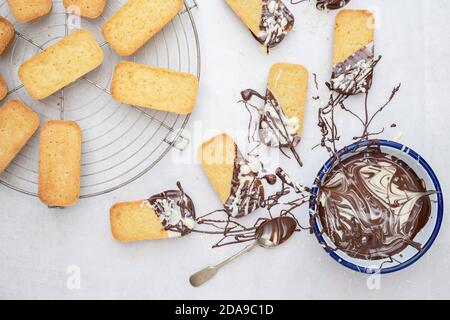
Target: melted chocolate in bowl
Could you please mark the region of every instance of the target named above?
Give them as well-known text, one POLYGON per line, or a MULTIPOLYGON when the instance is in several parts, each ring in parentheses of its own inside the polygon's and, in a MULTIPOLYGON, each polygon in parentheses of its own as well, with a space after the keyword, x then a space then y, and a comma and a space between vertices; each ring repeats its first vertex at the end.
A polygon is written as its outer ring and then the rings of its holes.
POLYGON ((368 260, 377 260, 389 258, 403 251, 406 247, 411 246, 420 251, 423 245, 413 240, 429 221, 431 213, 431 204, 430 195, 436 192, 426 190, 425 183, 410 166, 403 161, 382 151, 379 144, 371 143, 364 149, 350 154, 345 158, 340 159, 325 176, 320 184, 317 199, 317 211, 323 231, 334 244, 336 250, 340 250, 353 258, 368 260))

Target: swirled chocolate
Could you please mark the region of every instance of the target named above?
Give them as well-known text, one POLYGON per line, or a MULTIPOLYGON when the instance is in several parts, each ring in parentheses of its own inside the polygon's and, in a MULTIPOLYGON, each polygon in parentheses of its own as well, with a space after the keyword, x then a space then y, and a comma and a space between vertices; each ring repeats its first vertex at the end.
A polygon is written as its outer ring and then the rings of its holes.
POLYGON ((153 196, 148 199, 148 203, 155 211, 162 223, 164 228, 168 233, 170 237, 178 237, 187 235, 194 229, 196 216, 195 209, 192 199, 185 193, 179 182, 177 184, 179 190, 169 190, 153 196))
POLYGON ((236 146, 236 157, 235 159, 231 191, 229 197, 224 205, 225 210, 230 216, 238 218, 249 214, 263 205, 264 201, 264 188, 260 178, 258 178, 259 170, 258 166, 246 160, 236 146))
POLYGON ((318 195, 318 212, 323 231, 330 239, 338 250, 342 250, 350 256, 356 258, 370 260, 377 260, 390 257, 401 252, 408 246, 412 246, 420 251, 421 245, 414 241, 415 236, 428 222, 431 212, 431 203, 429 195, 434 194, 425 189, 424 183, 406 163, 381 151, 378 145, 371 145, 367 149, 340 161, 331 169, 320 186, 320 191, 318 195))
POLYGON ((345 95, 353 95, 366 92, 370 89, 372 84, 374 64, 376 60, 374 56, 374 43, 372 42, 359 50, 349 57, 343 62, 338 64, 333 67, 331 85, 332 90, 345 95))
POLYGON ((281 0, 263 0, 263 6, 259 34, 255 36, 257 40, 267 48, 267 51, 280 43, 285 37, 288 32, 292 30, 295 20, 294 16, 281 0))
POLYGON ((351 0, 317 0, 317 2, 316 7, 320 10, 336 10, 341 8, 347 5, 350 1, 351 0))

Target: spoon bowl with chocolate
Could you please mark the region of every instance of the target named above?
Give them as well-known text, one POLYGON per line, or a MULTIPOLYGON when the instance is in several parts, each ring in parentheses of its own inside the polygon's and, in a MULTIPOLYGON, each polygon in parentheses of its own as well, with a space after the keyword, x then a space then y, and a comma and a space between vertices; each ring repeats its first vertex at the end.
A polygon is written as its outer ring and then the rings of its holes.
POLYGON ((384 140, 371 140, 358 142, 343 149, 325 163, 315 179, 310 200, 310 217, 313 230, 320 244, 331 257, 341 264, 356 271, 367 273, 388 273, 400 270, 417 261, 430 248, 438 234, 442 222, 444 205, 442 192, 438 179, 432 169, 422 157, 410 148, 395 142, 384 140))

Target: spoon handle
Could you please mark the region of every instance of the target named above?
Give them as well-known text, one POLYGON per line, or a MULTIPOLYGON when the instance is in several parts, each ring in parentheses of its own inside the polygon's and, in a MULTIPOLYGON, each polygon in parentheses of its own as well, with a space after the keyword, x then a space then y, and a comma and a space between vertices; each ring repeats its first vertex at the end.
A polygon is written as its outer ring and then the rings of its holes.
POLYGON ((215 276, 220 269, 227 264, 244 254, 250 251, 257 246, 258 243, 255 240, 255 242, 247 246, 243 249, 237 253, 227 259, 216 265, 207 267, 192 275, 189 280, 192 286, 197 287, 202 285, 215 276))

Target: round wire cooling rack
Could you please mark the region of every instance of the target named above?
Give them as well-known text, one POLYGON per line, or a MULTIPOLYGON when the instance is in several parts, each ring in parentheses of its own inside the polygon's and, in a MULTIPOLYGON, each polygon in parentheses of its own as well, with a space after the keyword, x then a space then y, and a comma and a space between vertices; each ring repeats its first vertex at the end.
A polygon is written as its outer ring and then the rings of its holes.
MULTIPOLYGON (((16 29, 16 40, 7 53, 0 57, 0 69, 10 88, 7 99, 19 99, 39 114, 42 123, 51 119, 63 119, 76 121, 82 129, 83 136, 81 174, 81 198, 98 196, 118 189, 134 181, 149 171, 173 148, 183 149, 190 141, 181 135, 190 117, 124 105, 112 99, 109 89, 115 65, 121 60, 101 37, 101 26, 125 1, 109 1, 102 16, 94 20, 83 19, 67 13, 61 1, 53 1, 53 12, 48 16, 27 24, 16 23, 10 11, 6 0, 0 0, 0 14, 13 23, 16 29), (29 96, 18 78, 18 69, 22 63, 78 28, 86 29, 93 32, 105 53, 104 63, 100 67, 46 99, 41 101, 34 100, 29 96)), ((200 51, 198 35, 191 10, 197 6, 196 0, 186 0, 184 9, 160 32, 133 56, 125 60, 192 73, 200 77, 200 51)), ((37 133, 10 165, 0 176, 0 183, 10 188, 28 195, 36 196, 38 185, 38 151, 39 133, 37 133)))

